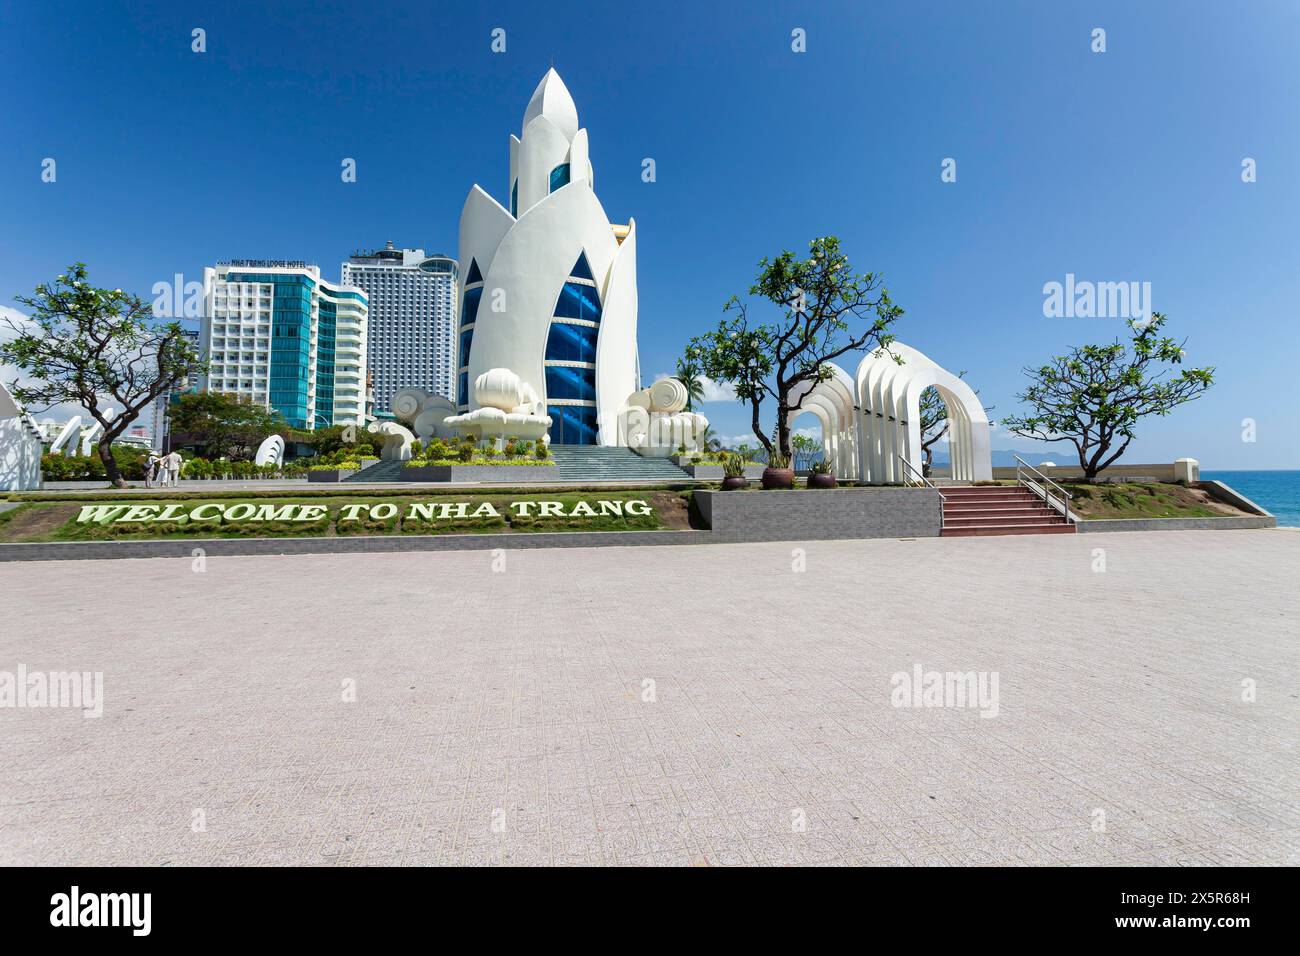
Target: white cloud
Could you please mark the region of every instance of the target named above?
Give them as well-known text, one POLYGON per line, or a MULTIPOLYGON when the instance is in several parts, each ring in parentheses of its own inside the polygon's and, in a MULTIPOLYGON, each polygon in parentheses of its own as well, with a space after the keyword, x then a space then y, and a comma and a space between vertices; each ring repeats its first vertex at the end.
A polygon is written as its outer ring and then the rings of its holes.
MULTIPOLYGON (((701 401, 706 403, 719 402, 735 402, 739 401, 732 384, 715 382, 706 376, 700 376, 703 389, 701 401)), ((661 372, 655 376, 654 381, 664 378, 676 378, 675 373, 661 372)))
POLYGON ((733 385, 729 383, 719 383, 701 375, 703 390, 702 401, 706 403, 713 402, 735 402, 739 401, 733 385))
MULTIPOLYGON (((90 420, 88 411, 76 404, 64 404, 45 409, 37 406, 32 412, 34 418, 42 422, 51 420, 62 422, 69 420, 73 415, 81 415, 85 420, 90 420)), ((35 326, 29 316, 12 307, 0 305, 0 342, 7 341, 17 334, 6 320, 10 320, 22 330, 35 326)), ((8 390, 14 385, 33 385, 37 384, 31 377, 26 375, 19 368, 6 364, 0 364, 0 380, 8 390)))

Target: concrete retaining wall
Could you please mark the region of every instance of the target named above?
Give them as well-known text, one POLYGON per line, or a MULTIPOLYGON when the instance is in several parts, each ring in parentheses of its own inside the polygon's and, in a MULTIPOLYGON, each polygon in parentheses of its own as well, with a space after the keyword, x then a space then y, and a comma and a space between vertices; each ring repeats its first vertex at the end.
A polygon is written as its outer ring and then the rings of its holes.
POLYGON ((358 473, 358 470, 350 469, 328 469, 307 472, 307 480, 311 483, 338 483, 353 475, 358 473))
POLYGON ((1228 530, 1274 528, 1278 525, 1275 517, 1229 517, 1216 517, 1162 518, 1138 519, 1103 519, 1081 520, 1077 522, 1078 533, 1141 531, 1211 530, 1228 530))
MULTIPOLYGON (((699 465, 683 464, 678 466, 695 480, 715 480, 720 481, 725 477, 723 465, 699 465)), ((751 480, 761 479, 765 466, 760 464, 754 465, 746 465, 745 472, 745 477, 751 480)))
POLYGON ((573 532, 489 534, 408 535, 283 538, 248 538, 127 541, 0 543, 0 561, 88 560, 126 558, 193 558, 195 549, 201 549, 205 556, 343 553, 375 553, 512 549, 704 544, 714 540, 708 531, 622 531, 618 532, 573 532))
POLYGON ((402 481, 419 482, 551 482, 556 480, 556 466, 503 466, 475 465, 439 466, 438 465, 402 469, 402 481))
POLYGON ((716 542, 781 541, 913 537, 938 537, 942 522, 942 498, 937 490, 926 488, 849 488, 777 491, 696 491, 693 497, 703 519, 712 529, 716 542))
POLYGON ((1268 518, 1275 518, 1272 514, 1263 508, 1225 484, 1216 480, 1201 480, 1196 486, 1208 492, 1211 496, 1246 512, 1268 518))

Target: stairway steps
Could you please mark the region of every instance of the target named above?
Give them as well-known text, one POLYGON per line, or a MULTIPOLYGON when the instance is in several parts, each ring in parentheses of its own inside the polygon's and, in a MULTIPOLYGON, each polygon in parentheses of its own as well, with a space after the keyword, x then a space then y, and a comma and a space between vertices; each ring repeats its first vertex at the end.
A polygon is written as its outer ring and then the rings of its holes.
POLYGON ((1076 533, 1077 528, 1030 489, 1019 486, 947 486, 939 489, 944 497, 942 536, 977 536, 1019 534, 1047 534, 1076 533))
POLYGON ((1037 515, 1015 516, 1009 515, 973 518, 951 518, 945 517, 944 528, 979 527, 996 527, 1066 523, 1060 516, 1054 518, 1044 514, 1037 515))
POLYGON ((941 536, 979 536, 1035 534, 1072 534, 1077 531, 1073 524, 1058 523, 1052 524, 1024 525, 994 525, 979 527, 964 527, 950 528, 946 526, 941 530, 941 536))

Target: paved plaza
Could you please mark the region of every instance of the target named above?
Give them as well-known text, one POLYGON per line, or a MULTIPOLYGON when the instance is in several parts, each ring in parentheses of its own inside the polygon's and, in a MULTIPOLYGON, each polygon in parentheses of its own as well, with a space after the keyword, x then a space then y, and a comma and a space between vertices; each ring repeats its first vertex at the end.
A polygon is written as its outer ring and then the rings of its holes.
POLYGON ((0 672, 103 672, 103 717, 87 718, 77 709, 0 707, 0 864, 1293 864, 1300 863, 1300 598, 1300 532, 1277 530, 554 550, 208 558, 200 571, 189 558, 0 564, 0 672), (921 670, 974 672, 997 692, 994 706, 899 706, 897 679, 921 670))

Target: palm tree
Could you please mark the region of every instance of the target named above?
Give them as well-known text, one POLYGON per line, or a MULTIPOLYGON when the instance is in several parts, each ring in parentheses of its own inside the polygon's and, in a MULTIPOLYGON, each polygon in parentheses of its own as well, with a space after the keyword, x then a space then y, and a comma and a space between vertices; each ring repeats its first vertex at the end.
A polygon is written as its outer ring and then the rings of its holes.
POLYGON ((704 388, 702 372, 701 368, 694 357, 688 356, 678 360, 676 364, 676 376, 684 385, 688 394, 686 407, 686 411, 693 411, 695 402, 703 400, 704 388))

